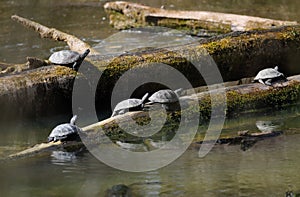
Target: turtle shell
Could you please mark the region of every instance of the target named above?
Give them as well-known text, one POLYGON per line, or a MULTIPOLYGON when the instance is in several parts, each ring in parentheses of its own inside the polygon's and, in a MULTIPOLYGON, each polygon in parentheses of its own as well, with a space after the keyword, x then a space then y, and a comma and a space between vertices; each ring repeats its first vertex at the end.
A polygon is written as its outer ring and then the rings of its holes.
POLYGON ((283 76, 284 75, 275 69, 273 68, 268 68, 263 70, 262 70, 258 73, 254 79, 254 80, 267 79, 271 79, 283 76))
POLYGON ((149 98, 150 101, 156 103, 170 103, 179 102, 178 97, 174 91, 170 89, 166 89, 164 90, 160 90, 156 92, 150 97, 149 98))
POLYGON ((80 57, 80 54, 74 51, 68 50, 64 50, 53 53, 49 58, 49 61, 55 64, 68 64, 76 62, 80 57))
POLYGON ((128 109, 140 106, 143 103, 141 99, 126 99, 128 100, 124 100, 118 103, 114 109, 114 112, 120 111, 121 110, 128 109))
POLYGON ((55 127, 50 134, 48 138, 48 141, 53 141, 64 139, 71 135, 76 134, 80 131, 82 130, 77 126, 69 123, 64 123, 66 124, 61 124, 55 127))

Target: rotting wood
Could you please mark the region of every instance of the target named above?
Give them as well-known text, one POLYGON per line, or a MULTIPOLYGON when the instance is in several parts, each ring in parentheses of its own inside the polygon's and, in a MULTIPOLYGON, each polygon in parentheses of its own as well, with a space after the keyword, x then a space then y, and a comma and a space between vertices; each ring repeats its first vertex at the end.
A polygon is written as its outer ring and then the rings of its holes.
POLYGON ((202 29, 205 29, 224 33, 232 31, 246 31, 258 29, 268 29, 270 28, 288 25, 296 25, 297 21, 285 21, 269 19, 265 18, 242 15, 221 13, 204 11, 188 11, 168 10, 146 6, 140 4, 122 1, 116 1, 112 2, 109 2, 104 5, 105 10, 109 16, 111 25, 118 29, 126 29, 136 27, 147 26, 151 25, 168 27, 178 29, 188 29, 196 34, 196 32, 202 29))

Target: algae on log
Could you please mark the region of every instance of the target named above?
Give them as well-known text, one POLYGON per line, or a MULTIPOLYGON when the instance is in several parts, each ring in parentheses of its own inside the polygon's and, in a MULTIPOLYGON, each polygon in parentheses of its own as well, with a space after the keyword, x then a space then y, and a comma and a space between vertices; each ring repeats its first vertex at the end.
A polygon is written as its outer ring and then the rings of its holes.
MULTIPOLYGON (((93 50, 89 56, 90 62, 96 66, 101 71, 105 71, 102 76, 104 78, 103 82, 104 90, 113 86, 118 78, 125 72, 130 69, 138 66, 146 68, 148 63, 163 63, 171 66, 177 69, 185 75, 191 76, 191 82, 194 87, 204 85, 203 80, 199 80, 199 75, 195 76, 195 69, 191 62, 196 61, 202 61, 200 58, 206 55, 205 50, 214 59, 223 77, 224 81, 229 81, 238 80, 242 78, 252 77, 256 75, 258 71, 264 68, 271 67, 278 65, 281 71, 288 75, 294 75, 300 73, 300 67, 296 66, 300 50, 300 26, 285 27, 275 28, 271 30, 267 30, 244 32, 236 32, 214 37, 210 39, 206 39, 181 46, 169 48, 162 48, 141 50, 138 52, 125 53, 117 57, 103 56, 99 56, 98 52, 93 50), (188 57, 190 61, 185 58, 188 57)), ((66 41, 70 48, 74 46, 82 46, 84 42, 79 39, 57 30, 49 28, 24 18, 14 16, 12 17, 24 25, 32 28, 39 32, 43 35, 45 31, 52 34, 51 39, 66 41), (55 35, 63 35, 61 39, 57 39, 55 35), (43 30, 39 30, 41 25, 43 30)), ((86 49, 75 47, 75 51, 86 49)), ((102 96, 106 97, 107 93, 102 96)))
MULTIPOLYGON (((170 66, 176 69, 188 79, 195 88, 206 84, 196 69, 192 62, 200 62, 202 71, 209 72, 212 68, 208 60, 212 57, 219 69, 224 81, 230 81, 239 80, 242 78, 254 77, 261 69, 279 66, 279 70, 288 76, 298 74, 300 71, 296 61, 299 56, 300 50, 300 26, 294 27, 285 27, 269 30, 246 32, 240 32, 232 33, 172 48, 163 48, 123 54, 121 56, 113 58, 110 61, 100 60, 95 57, 91 57, 91 60, 96 67, 105 69, 102 75, 103 81, 99 85, 99 92, 105 92, 104 95, 109 96, 117 80, 122 74, 131 69, 145 69, 144 76, 149 75, 148 69, 152 63, 162 63, 170 66)), ((149 86, 144 86, 144 92, 139 92, 138 96, 142 96, 146 90, 150 92, 155 90, 149 86)))
MULTIPOLYGON (((270 30, 266 30, 246 32, 236 32, 223 35, 208 39, 204 39, 193 43, 171 48, 158 48, 142 50, 138 52, 129 52, 116 57, 93 55, 89 56, 90 63, 94 65, 94 70, 103 71, 100 81, 97 87, 97 92, 96 99, 101 99, 95 102, 99 105, 105 105, 111 102, 110 97, 114 86, 120 77, 127 71, 131 69, 142 70, 141 75, 148 76, 147 68, 156 63, 161 63, 166 64, 176 69, 186 77, 195 88, 205 84, 204 80, 200 77, 198 72, 192 62, 200 62, 202 70, 210 72, 211 68, 211 64, 204 63, 209 57, 213 58, 222 76, 224 81, 232 81, 255 76, 259 70, 269 67, 279 66, 280 71, 287 75, 292 75, 300 73, 300 69, 297 65, 300 49, 300 26, 293 26, 291 27, 283 27, 270 30)), ((151 93, 159 88, 150 84, 148 87, 147 84, 132 96, 142 96, 146 91, 151 93)), ((26 19, 26 24, 31 24, 34 29, 39 31, 39 24, 26 19)), ((65 36, 65 40, 71 48, 71 41, 78 42, 72 39, 68 40, 69 36, 65 36)), ((52 35, 57 35, 57 30, 51 29, 52 35)), ((173 87, 177 89, 183 87, 173 87)), ((44 27, 48 30, 51 28, 44 27)), ((135 80, 133 75, 132 81, 135 80)), ((62 33, 58 30, 58 34, 62 33)), ((156 70, 155 73, 160 72, 156 70)))
POLYGON ((24 64, 12 64, 4 63, 0 62, 0 77, 12 74, 16 74, 20 73, 24 71, 26 71, 44 66, 46 66, 50 64, 44 60, 39 59, 34 57, 27 57, 27 62, 24 64))
POLYGON ((268 19, 264 18, 241 15, 202 11, 186 11, 168 10, 150 7, 135 3, 120 1, 113 2, 109 2, 104 5, 105 11, 109 14, 110 22, 116 29, 126 29, 134 27, 149 26, 151 25, 168 27, 176 29, 188 30, 197 35, 197 32, 202 29, 212 30, 213 31, 223 33, 227 33, 233 31, 246 31, 258 29, 267 29, 275 27, 290 25, 295 25, 298 23, 294 21, 285 21, 268 19))
MULTIPOLYGON (((60 149, 68 150, 72 149, 72 151, 81 149, 86 145, 90 148, 97 148, 101 143, 101 146, 112 146, 111 141, 122 141, 134 143, 145 143, 148 138, 142 137, 137 137, 124 131, 132 130, 132 128, 136 128, 136 123, 140 125, 147 125, 150 120, 155 117, 164 121, 164 117, 160 111, 152 113, 150 119, 148 111, 135 111, 109 118, 100 122, 95 123, 82 128, 83 132, 80 136, 84 140, 84 144, 80 142, 63 143, 59 142, 42 143, 20 152, 9 156, 10 159, 24 157, 40 153, 44 151, 48 151, 60 149)), ((263 85, 259 83, 236 86, 226 88, 227 106, 227 112, 226 116, 231 116, 236 113, 259 110, 269 107, 273 109, 296 103, 300 101, 300 75, 289 77, 289 81, 275 84, 272 87, 263 85)), ((210 100, 210 95, 218 94, 220 90, 216 89, 211 92, 202 92, 192 95, 183 97, 190 102, 199 102, 199 112, 193 108, 185 107, 182 111, 167 114, 165 125, 161 128, 155 124, 151 124, 155 127, 146 128, 143 132, 152 131, 159 131, 151 135, 151 139, 160 140, 163 136, 166 142, 172 139, 176 133, 178 125, 181 121, 181 112, 188 114, 193 118, 200 118, 200 125, 195 125, 195 129, 199 129, 198 126, 205 124, 209 120, 212 106, 210 100)), ((240 144, 244 151, 251 146, 248 142, 255 142, 264 138, 278 136, 283 132, 274 132, 261 134, 253 133, 247 133, 243 132, 241 137, 241 133, 230 135, 223 134, 218 140, 218 144, 240 144)), ((204 135, 197 135, 191 147, 198 147, 204 139, 204 135)), ((225 103, 215 103, 222 106, 225 103)), ((185 119, 189 121, 191 119, 185 119)))
MULTIPOLYGON (((290 105, 300 101, 300 75, 289 77, 289 81, 274 84, 273 87, 264 85, 259 83, 249 84, 238 86, 234 86, 225 88, 227 103, 226 116, 233 116, 238 113, 249 111, 253 111, 260 110, 264 108, 280 108, 286 105, 290 105)), ((97 142, 97 140, 102 140, 101 136, 105 133, 111 140, 138 141, 142 139, 124 132, 124 129, 129 130, 135 126, 131 123, 137 123, 141 125, 146 124, 151 120, 147 111, 140 111, 136 112, 129 112, 123 115, 116 116, 83 128, 84 131, 87 135, 88 141, 95 144, 103 142, 97 142), (121 122, 122 128, 118 127, 121 122), (134 122, 127 122, 132 119, 134 122)), ((224 90, 216 89, 209 92, 203 92, 188 96, 184 96, 184 99, 193 102, 199 102, 199 111, 196 111, 195 108, 187 107, 180 112, 172 113, 167 115, 166 123, 159 133, 153 136, 159 138, 164 134, 170 135, 175 134, 180 118, 182 112, 191 116, 191 118, 200 118, 200 124, 204 124, 210 119, 211 113, 211 109, 224 105, 222 98, 219 102, 215 102, 215 106, 211 106, 211 100, 210 95, 218 95, 219 92, 224 90)), ((158 117, 162 117, 161 112, 156 112, 154 116, 158 117)), ((199 142, 204 139, 198 139, 199 142)))
POLYGON ((1 112, 6 115, 0 118, 5 118, 11 115, 15 117, 19 115, 21 116, 26 115, 26 117, 36 117, 48 115, 52 113, 67 112, 71 112, 71 101, 73 81, 76 75, 76 72, 69 68, 62 66, 48 66, 36 69, 35 69, 18 74, 0 77, 0 94, 1 112))

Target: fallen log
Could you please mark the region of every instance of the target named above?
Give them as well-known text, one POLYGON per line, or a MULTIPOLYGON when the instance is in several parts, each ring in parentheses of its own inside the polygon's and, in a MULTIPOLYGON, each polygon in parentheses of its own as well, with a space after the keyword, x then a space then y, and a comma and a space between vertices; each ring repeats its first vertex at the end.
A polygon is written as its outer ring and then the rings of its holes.
MULTIPOLYGON (((226 88, 227 103, 226 116, 231 116, 237 113, 249 111, 255 111, 252 109, 260 109, 269 107, 273 109, 296 103, 300 101, 300 75, 289 77, 289 81, 275 84, 272 87, 263 85, 259 83, 251 84, 247 84, 240 86, 231 86, 226 88)), ((151 120, 148 111, 136 111, 134 112, 129 112, 125 114, 112 117, 96 123, 83 127, 83 134, 80 136, 83 137, 85 142, 90 142, 94 147, 98 144, 104 144, 111 145, 103 135, 108 136, 110 140, 115 142, 120 141, 135 143, 144 143, 145 147, 149 147, 144 138, 137 137, 123 131, 134 127, 133 122, 127 121, 132 119, 135 123, 144 124, 151 120), (123 125, 121 129, 119 125, 123 125)), ((222 134, 216 143, 219 144, 230 144, 234 145, 239 144, 242 150, 246 150, 256 143, 257 141, 280 135, 283 133, 288 134, 296 134, 297 131, 292 130, 283 132, 280 131, 260 133, 239 132, 235 134, 222 134)), ((200 125, 206 124, 210 117, 210 109, 212 108, 209 95, 217 94, 219 90, 216 89, 211 92, 201 92, 188 96, 184 96, 185 99, 192 101, 199 101, 200 111, 195 112, 192 108, 184 108, 185 113, 189 113, 201 118, 200 125)), ((52 142, 48 143, 42 143, 20 152, 9 156, 9 158, 21 158, 47 151, 58 150, 75 150, 84 146, 81 142, 71 143, 52 142)), ((172 137, 178 125, 181 112, 167 114, 165 126, 158 132, 150 137, 154 139, 161 139, 163 136, 172 137)), ((198 147, 203 143, 204 137, 201 135, 196 137, 191 147, 198 147)), ((162 112, 158 112, 153 114, 159 118, 162 112)), ((204 143, 210 143, 209 140, 204 143)), ((156 129, 152 127, 151 129, 156 129)))
MULTIPOLYGON (((195 88, 204 85, 204 81, 195 70, 194 65, 190 62, 198 61, 209 54, 215 60, 224 81, 232 81, 247 77, 252 77, 256 75, 258 71, 264 68, 279 65, 280 71, 288 75, 298 74, 300 70, 294 63, 288 63, 291 56, 298 58, 300 50, 300 26, 293 27, 284 27, 270 30, 232 33, 176 47, 168 48, 147 49, 136 52, 125 53, 117 57, 94 55, 89 56, 89 68, 84 65, 84 70, 93 69, 92 75, 98 71, 103 72, 97 87, 96 103, 102 107, 110 103, 112 90, 119 78, 124 73, 130 69, 142 69, 146 71, 141 74, 148 75, 146 69, 153 63, 163 63, 175 68, 185 76, 195 88)), ((17 103, 22 103, 28 92, 32 95, 30 101, 41 106, 48 102, 40 99, 49 97, 53 98, 47 92, 37 92, 35 86, 31 86, 33 78, 27 77, 20 75, 10 76, 11 81, 18 81, 13 83, 2 83, 0 89, 3 95, 14 95, 16 91, 20 91, 16 100, 17 103), (18 84, 22 84, 22 88, 18 88, 18 84)), ((41 87, 46 87, 48 81, 51 81, 52 77, 63 80, 70 77, 68 72, 60 72, 56 77, 56 71, 51 69, 52 76, 49 75, 49 70, 39 69, 41 70, 33 70, 31 76, 38 75, 43 76, 43 82, 39 83, 41 87)), ((146 91, 151 93, 161 87, 149 85, 147 85, 133 96, 142 96, 146 91)), ((60 91, 60 86, 71 88, 69 81, 66 84, 52 88, 60 91)), ((202 69, 207 71, 211 70, 210 65, 203 64, 202 69)), ((64 37, 71 48, 73 39, 68 40, 69 36, 64 37)), ((67 95, 59 95, 65 98, 71 98, 70 88, 67 95)), ((38 31, 39 24, 34 22, 31 25, 38 31)), ((7 98, 3 97, 1 104, 7 104, 7 98)), ((56 35, 56 30, 52 28, 52 35, 56 35)), ((126 94, 126 89, 125 92, 120 92, 120 95, 126 94)), ((66 68, 60 70, 67 71, 66 68)), ((74 79, 74 74, 70 76, 74 79)), ((51 103, 55 103, 54 98, 51 103)), ((88 78, 89 76, 83 76, 88 78)))
MULTIPOLYGON (((300 75, 297 76, 289 77, 289 81, 274 84, 273 87, 263 85, 259 83, 240 85, 242 86, 234 86, 225 88, 227 103, 226 116, 233 116, 237 114, 249 111, 255 111, 256 108, 261 110, 266 108, 279 109, 284 106, 300 102, 300 75)), ((84 128, 85 133, 92 139, 95 139, 100 136, 102 131, 113 140, 128 141, 135 139, 132 135, 125 133, 123 129, 128 130, 135 127, 127 120, 132 120, 141 124, 146 124, 150 119, 148 111, 139 111, 137 112, 129 112, 123 115, 116 116, 88 126, 84 128), (121 123, 122 128, 118 127, 121 123), (123 124, 127 125, 125 128, 123 124)), ((212 108, 218 106, 212 106, 210 95, 215 95, 224 90, 216 89, 209 92, 201 92, 194 95, 184 96, 185 99, 195 102, 199 102, 199 111, 195 111, 195 108, 188 108, 182 109, 185 114, 191 114, 191 117, 195 116, 200 118, 200 124, 205 124, 210 118, 212 108)), ((162 128, 161 133, 169 133, 175 129, 178 124, 177 120, 180 120, 180 112, 168 114, 166 122, 167 126, 162 128)), ((216 102, 215 105, 222 105, 225 103, 220 103, 216 102)), ((161 117, 161 113, 158 113, 154 116, 161 117)), ((155 137, 162 137, 159 135, 155 137)), ((204 139, 197 139, 200 141, 204 139)), ((250 136, 254 138, 254 135, 250 136)))
POLYGON ((55 151, 59 150, 69 152, 76 152, 84 148, 84 146, 82 142, 72 141, 64 142, 58 141, 56 142, 48 142, 37 144, 29 148, 17 153, 9 155, 7 158, 8 159, 17 159, 32 156, 39 154, 43 152, 55 151))
POLYGON ((37 117, 60 113, 70 112, 71 108, 71 104, 70 103, 71 99, 73 82, 76 75, 76 72, 70 68, 62 66, 46 66, 17 74, 8 76, 0 77, 0 94, 1 112, 6 115, 0 117, 3 119, 11 117, 18 118, 18 116, 23 117, 37 117))
POLYGON ((202 11, 188 11, 168 10, 150 7, 135 3, 120 1, 113 2, 109 2, 104 5, 105 11, 108 13, 111 25, 118 29, 125 29, 144 26, 161 26, 183 30, 189 30, 193 34, 197 35, 200 30, 205 29, 221 33, 227 33, 233 31, 246 31, 260 29, 268 29, 288 25, 295 25, 298 23, 294 21, 285 21, 269 19, 265 18, 241 15, 202 11))
POLYGON ((44 66, 50 65, 49 64, 49 63, 43 60, 33 57, 27 57, 27 62, 23 64, 15 64, 1 63, 0 61, 0 77, 12 74, 17 74, 26 71, 44 66))
POLYGON ((22 17, 15 15, 14 14, 11 18, 16 21, 20 23, 24 26, 30 28, 39 33, 39 35, 43 38, 49 38, 53 39, 57 41, 63 41, 67 43, 71 50, 72 50, 76 51, 80 53, 84 53, 86 49, 91 49, 90 54, 99 54, 95 51, 94 51, 90 45, 82 41, 78 38, 77 37, 60 31, 54 28, 49 28, 40 24, 22 17))
MULTIPOLYGON (((88 57, 92 63, 101 71, 106 70, 109 75, 111 80, 121 75, 129 69, 139 66, 144 66, 148 63, 155 62, 163 63, 172 66, 180 71, 185 72, 193 71, 192 65, 184 56, 191 58, 190 61, 198 61, 205 51, 214 59, 222 75, 224 81, 232 81, 255 76, 258 71, 264 68, 271 67, 278 65, 281 71, 288 75, 294 75, 300 72, 295 65, 291 65, 291 56, 297 57, 300 51, 300 26, 293 26, 291 27, 283 27, 270 30, 261 31, 241 32, 232 33, 214 37, 210 39, 206 39, 181 46, 169 48, 147 49, 136 52, 125 53, 119 57, 104 56, 100 56, 98 52, 94 50, 88 57)), ((46 35, 51 39, 65 41, 71 49, 80 52, 86 49, 79 46, 90 46, 79 39, 55 29, 46 27, 30 20, 14 15, 13 18, 26 26, 28 25, 42 35, 46 32, 50 32, 46 35)), ((200 86, 204 84, 199 79, 197 84, 192 84, 195 86, 200 86)))

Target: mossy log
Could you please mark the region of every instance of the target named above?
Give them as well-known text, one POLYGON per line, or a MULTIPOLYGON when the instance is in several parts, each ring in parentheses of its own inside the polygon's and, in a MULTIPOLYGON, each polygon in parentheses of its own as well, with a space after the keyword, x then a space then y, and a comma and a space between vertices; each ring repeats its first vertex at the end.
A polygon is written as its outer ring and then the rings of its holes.
MULTIPOLYGON (((233 116, 245 112, 261 110, 266 108, 279 109, 284 106, 294 104, 300 102, 300 75, 289 77, 287 82, 281 82, 273 84, 273 86, 267 86, 259 83, 247 84, 238 86, 226 87, 225 92, 227 100, 226 116, 233 116)), ((128 120, 134 120, 134 124, 138 123, 142 125, 147 123, 150 119, 148 111, 139 111, 137 112, 129 112, 123 115, 116 116, 88 126, 84 128, 85 133, 89 136, 90 139, 97 139, 103 132, 113 140, 127 141, 136 140, 137 138, 123 131, 135 127, 128 120), (118 125, 122 124, 122 130, 118 125)), ((217 98, 219 101, 215 102, 213 107, 210 96, 217 95, 224 89, 215 89, 214 90, 194 94, 196 95, 185 96, 184 99, 195 102, 199 102, 199 111, 195 111, 195 109, 188 107, 182 110, 181 112, 171 113, 167 115, 166 124, 155 137, 159 138, 164 134, 175 132, 179 122, 181 113, 190 114, 191 117, 196 116, 200 118, 200 124, 205 124, 210 119, 212 107, 216 108, 220 105, 224 105, 222 98, 217 98)), ((160 117, 162 112, 158 112, 155 116, 160 117)), ((204 140, 198 138, 198 141, 204 140)))
MULTIPOLYGON (((166 64, 176 69, 186 77, 194 87, 205 86, 205 81, 199 76, 199 72, 195 72, 195 66, 190 62, 197 61, 201 61, 201 58, 210 55, 214 60, 222 76, 224 81, 233 81, 255 76, 259 70, 269 67, 279 66, 280 71, 288 75, 298 74, 300 71, 300 67, 297 66, 300 49, 300 26, 293 26, 291 27, 284 27, 268 30, 245 32, 237 32, 198 41, 192 43, 170 48, 158 48, 141 50, 137 52, 128 52, 116 57, 95 55, 87 56, 93 70, 92 75, 99 71, 103 72, 99 83, 98 82, 96 99, 101 99, 96 101, 97 104, 102 106, 110 106, 111 96, 112 90, 115 84, 124 73, 130 69, 139 69, 146 70, 153 63, 161 63, 166 64)), ((146 91, 151 93, 161 87, 150 85, 145 87, 136 92, 135 96, 142 96, 146 91)), ((43 75, 45 83, 48 77, 43 72, 47 72, 42 69, 34 74, 43 75)), ((26 22, 26 24, 31 24, 35 30, 39 31, 39 24, 34 22, 26 22)), ((32 99, 32 103, 36 103, 40 93, 36 92, 32 99)), ((28 91, 34 94, 35 90, 32 86, 27 85, 27 89, 24 93, 28 91)), ((27 78, 18 77, 21 84, 31 84, 26 82, 27 78)), ((8 93, 11 89, 3 85, 0 90, 8 93)), ((205 64, 201 68, 208 71, 211 69, 209 64, 205 64)), ((69 36, 65 36, 65 41, 71 46, 72 39, 68 41, 69 36)), ((52 35, 57 35, 56 29, 47 28, 52 30, 52 35)), ((20 94, 18 103, 20 103, 24 100, 20 94)), ((16 87, 13 88, 19 89, 18 83, 14 83, 16 87)), ((64 87, 68 86, 69 82, 66 83, 64 87)), ((1 103, 6 103, 4 98, 1 103)), ((40 86, 48 86, 46 83, 40 86)), ((57 76, 57 79, 64 76, 57 76)), ((146 71, 143 74, 148 75, 146 71)), ((55 75, 55 71, 51 74, 55 75)), ((56 40, 56 37, 51 38, 56 40)), ((57 90, 60 89, 58 85, 57 90)))
MULTIPOLYGON (((99 60, 96 56, 91 58, 91 62, 99 69, 105 70, 102 75, 103 81, 98 87, 104 95, 111 95, 112 89, 122 74, 131 69, 145 69, 145 75, 148 75, 147 68, 152 63, 162 63, 170 66, 176 69, 186 77, 191 83, 193 87, 197 87, 205 85, 205 81, 199 75, 192 62, 197 62, 205 61, 207 56, 204 54, 209 54, 213 59, 218 67, 224 81, 235 81, 244 78, 254 77, 260 70, 278 65, 281 71, 288 76, 300 73, 300 67, 298 67, 300 48, 300 26, 286 27, 270 30, 232 33, 176 47, 168 48, 161 48, 150 50, 142 50, 139 52, 126 53, 114 58, 107 60, 99 60)), ((144 92, 136 92, 137 96, 141 96, 147 91, 152 92, 158 89, 145 85, 144 92)), ((204 63, 201 68, 205 71, 209 71, 212 69, 210 64, 204 63)))
MULTIPOLYGON (((238 80, 242 78, 252 77, 256 75, 258 71, 264 68, 271 67, 278 65, 281 71, 288 75, 294 75, 300 73, 300 68, 294 65, 298 62, 298 58, 300 50, 300 26, 292 26, 290 27, 281 27, 270 30, 243 32, 238 32, 226 34, 180 46, 170 48, 142 49, 137 52, 129 52, 116 57, 106 56, 102 56, 96 51, 92 50, 91 54, 87 57, 93 65, 101 71, 106 71, 103 76, 107 73, 107 78, 103 81, 115 83, 116 79, 129 69, 140 66, 145 67, 150 63, 163 63, 171 66, 177 69, 181 72, 191 76, 194 70, 191 61, 199 61, 205 50, 214 59, 222 75, 224 81, 229 81, 238 80), (190 57, 189 62, 185 56, 190 57)), ((82 44, 85 43, 77 38, 55 29, 46 27, 35 22, 14 15, 13 18, 24 25, 30 27, 42 35, 47 32, 47 37, 56 40, 65 41, 71 49, 81 53, 87 47, 78 47, 81 46, 90 46, 82 44)), ((199 86, 203 85, 203 81, 199 80, 192 82, 194 86, 199 86)), ((200 77, 196 76, 197 80, 200 77)))
POLYGON ((0 62, 0 77, 12 74, 16 74, 33 69, 49 65, 50 64, 46 61, 33 57, 27 57, 27 62, 23 64, 14 64, 4 63, 0 62))
POLYGON ((135 3, 120 1, 116 1, 114 2, 109 2, 104 5, 105 11, 108 13, 111 25, 118 29, 125 29, 144 26, 161 26, 183 30, 188 30, 194 34, 198 34, 199 30, 205 29, 221 33, 227 33, 233 31, 246 31, 258 29, 268 29, 270 28, 288 25, 295 25, 298 23, 294 21, 284 21, 250 16, 203 11, 188 11, 168 10, 150 7, 135 3))
POLYGON ((22 117, 36 117, 65 112, 70 112, 71 108, 71 99, 73 82, 76 75, 76 72, 70 68, 56 65, 57 66, 47 66, 12 75, 0 77, 0 93, 1 113, 6 115, 1 117, 1 119, 12 117, 17 118, 18 115, 22 117))

